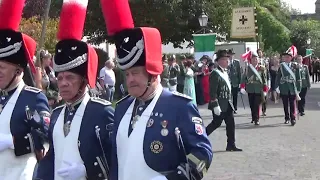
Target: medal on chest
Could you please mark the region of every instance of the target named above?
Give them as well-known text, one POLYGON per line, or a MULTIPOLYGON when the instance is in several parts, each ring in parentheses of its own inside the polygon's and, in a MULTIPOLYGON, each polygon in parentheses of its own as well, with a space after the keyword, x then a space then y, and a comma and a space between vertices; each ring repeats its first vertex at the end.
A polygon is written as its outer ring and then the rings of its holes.
POLYGON ((167 120, 163 120, 161 123, 162 128, 161 133, 162 136, 167 136, 169 134, 169 130, 167 129, 168 121, 167 120))
POLYGON ((63 129, 65 137, 69 134, 71 125, 71 122, 69 121, 67 121, 64 125, 63 129))
POLYGON ((135 126, 135 125, 140 118, 140 117, 141 116, 137 115, 133 117, 131 122, 131 126, 133 130, 135 126))

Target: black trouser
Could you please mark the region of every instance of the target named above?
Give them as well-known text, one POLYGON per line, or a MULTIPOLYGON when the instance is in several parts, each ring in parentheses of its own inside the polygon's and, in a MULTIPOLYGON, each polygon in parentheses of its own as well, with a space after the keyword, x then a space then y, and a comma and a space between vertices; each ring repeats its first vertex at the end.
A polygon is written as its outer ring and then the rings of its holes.
POLYGON ((302 100, 298 101, 298 111, 301 113, 303 113, 305 109, 305 105, 306 101, 305 98, 307 93, 307 89, 309 88, 306 87, 304 88, 302 88, 301 91, 299 95, 301 99, 302 100))
POLYGON ((248 93, 249 103, 251 111, 252 120, 254 121, 258 121, 260 116, 259 114, 261 101, 261 94, 252 93, 248 93))
POLYGON ((239 88, 237 87, 232 87, 232 93, 233 99, 233 103, 235 111, 237 111, 237 103, 239 88))
POLYGON ((265 99, 264 103, 263 101, 262 104, 262 112, 265 113, 266 113, 267 105, 267 96, 264 97, 265 99))
POLYGON ((318 82, 319 80, 319 74, 316 69, 315 71, 314 69, 312 76, 313 83, 314 82, 318 82))
POLYGON ((235 141, 235 124, 233 110, 229 104, 228 110, 225 112, 221 112, 220 116, 215 115, 213 111, 212 110, 213 119, 211 123, 206 127, 206 132, 208 136, 214 131, 221 126, 223 120, 225 121, 226 127, 226 132, 228 145, 230 146, 234 145, 235 141))
POLYGON ((296 95, 284 95, 282 94, 281 96, 283 104, 284 111, 285 115, 285 120, 296 120, 296 95), (290 108, 290 114, 289 111, 289 106, 290 108))

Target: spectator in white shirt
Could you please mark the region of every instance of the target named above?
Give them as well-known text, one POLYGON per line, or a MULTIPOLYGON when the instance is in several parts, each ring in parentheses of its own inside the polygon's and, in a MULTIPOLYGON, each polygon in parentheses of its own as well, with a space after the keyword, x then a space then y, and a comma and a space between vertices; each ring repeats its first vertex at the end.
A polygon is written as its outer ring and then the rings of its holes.
POLYGON ((105 93, 103 98, 111 102, 113 101, 113 99, 115 91, 115 82, 116 84, 115 74, 113 70, 113 69, 115 66, 114 62, 111 60, 107 60, 105 63, 105 67, 104 67, 100 70, 99 77, 101 86, 103 86, 105 93))

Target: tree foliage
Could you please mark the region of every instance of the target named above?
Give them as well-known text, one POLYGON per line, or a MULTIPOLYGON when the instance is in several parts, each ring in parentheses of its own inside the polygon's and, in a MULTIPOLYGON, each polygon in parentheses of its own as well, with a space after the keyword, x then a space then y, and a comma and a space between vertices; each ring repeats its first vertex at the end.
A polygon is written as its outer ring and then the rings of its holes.
MULTIPOLYGON (((167 1, 145 0, 131 0, 130 5, 134 19, 135 26, 138 27, 149 26, 158 28, 161 33, 163 42, 166 43, 171 42, 178 47, 183 41, 192 41, 192 34, 202 29, 199 25, 198 18, 202 12, 202 8, 208 14, 210 21, 207 28, 221 34, 227 34, 229 30, 232 6, 232 0, 203 0, 203 5, 197 0, 175 0, 167 1)), ((106 32, 106 28, 100 5, 100 1, 89 1, 85 27, 85 35, 89 36, 89 41, 95 44, 98 44, 105 41, 108 37, 106 32)), ((62 0, 53 0, 50 13, 50 17, 59 17, 59 12, 62 6, 62 0)))
MULTIPOLYGON (((299 13, 281 0, 193 0, 172 0, 168 1, 146 0, 129 0, 136 27, 149 26, 158 28, 161 32, 163 43, 172 42, 175 46, 179 46, 183 42, 192 40, 192 34, 198 32, 201 28, 198 22, 198 18, 203 9, 209 17, 208 29, 212 30, 213 32, 227 36, 227 40, 231 40, 228 36, 230 33, 232 8, 237 7, 256 6, 259 10, 257 18, 259 29, 259 38, 265 49, 271 48, 275 51, 282 51, 289 43, 288 31, 291 27, 290 13, 299 13)), ((85 27, 85 34, 90 42, 94 44, 99 44, 109 39, 101 9, 99 0, 89 1, 85 27)), ((51 18, 58 18, 62 7, 63 0, 52 0, 50 15, 51 18)), ((252 39, 245 39, 242 41, 252 41, 252 39)), ((31 1, 42 1, 40 0, 28 0, 31 1)))
POLYGON ((297 47, 298 51, 299 54, 304 55, 305 55, 306 51, 307 48, 311 48, 315 50, 317 55, 320 55, 320 53, 316 51, 320 49, 320 33, 319 28, 320 30, 320 25, 319 21, 311 20, 303 20, 305 21, 300 20, 296 20, 292 22, 291 40, 293 44, 297 47), (308 46, 307 42, 309 38, 311 40, 311 44, 309 45, 308 46))
MULTIPOLYGON (((40 41, 41 32, 42 30, 42 26, 41 22, 38 17, 33 17, 26 19, 24 18, 22 19, 20 27, 20 31, 30 36, 38 42, 40 41)), ((58 23, 58 19, 49 19, 48 21, 46 34, 44 48, 48 50, 49 52, 53 53, 57 42, 56 34, 57 34, 58 23)))
POLYGON ((290 31, 272 16, 267 9, 261 7, 257 9, 257 15, 258 31, 260 35, 260 40, 263 44, 263 49, 266 50, 271 50, 275 51, 282 52, 288 49, 289 46, 291 45, 290 40, 290 31))
POLYGON ((23 12, 23 18, 28 18, 26 19, 36 16, 40 17, 44 14, 46 3, 46 1, 44 0, 26 0, 25 6, 23 12))

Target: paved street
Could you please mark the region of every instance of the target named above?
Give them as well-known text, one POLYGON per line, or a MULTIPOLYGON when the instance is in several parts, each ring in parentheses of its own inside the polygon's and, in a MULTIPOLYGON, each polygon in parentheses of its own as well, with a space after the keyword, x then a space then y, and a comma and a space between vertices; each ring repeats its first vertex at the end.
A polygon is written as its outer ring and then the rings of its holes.
MULTIPOLYGON (((210 138, 214 152, 214 157, 210 168, 205 180, 300 180, 320 180, 320 131, 318 130, 320 126, 320 84, 312 84, 312 89, 307 93, 306 116, 300 118, 297 122, 296 126, 284 125, 284 115, 281 100, 278 105, 270 101, 268 105, 267 116, 265 119, 261 118, 259 127, 255 126, 251 123, 250 111, 248 103, 247 96, 243 96, 246 108, 244 109, 239 95, 238 109, 238 113, 235 117, 236 125, 236 143, 238 147, 243 148, 244 152, 225 152, 226 142, 225 127, 223 123, 223 126, 210 135, 210 138)), ((206 124, 211 120, 211 113, 204 106, 199 108, 206 124)))

